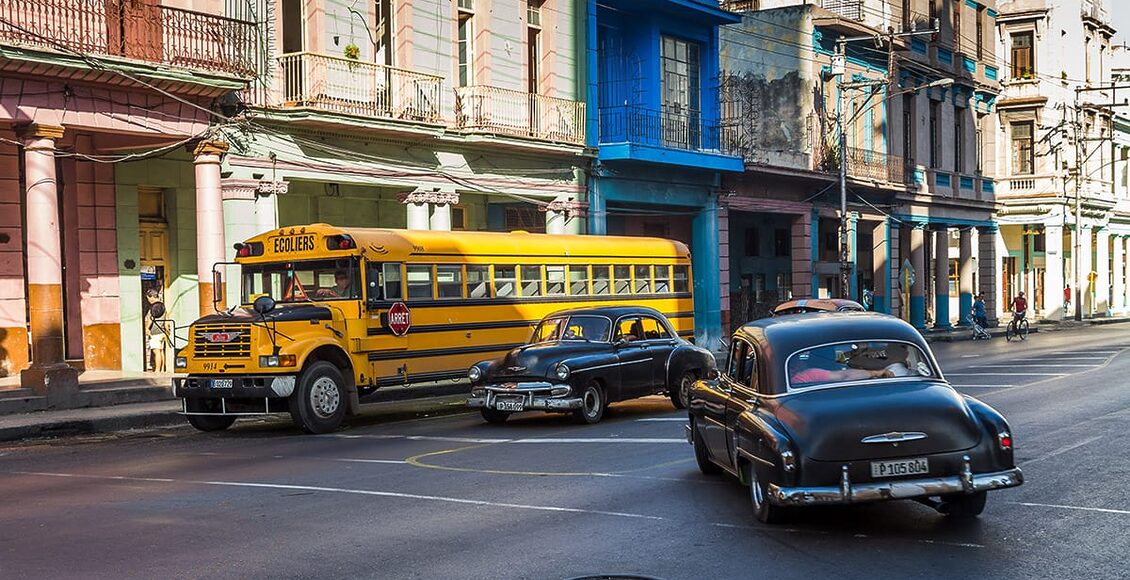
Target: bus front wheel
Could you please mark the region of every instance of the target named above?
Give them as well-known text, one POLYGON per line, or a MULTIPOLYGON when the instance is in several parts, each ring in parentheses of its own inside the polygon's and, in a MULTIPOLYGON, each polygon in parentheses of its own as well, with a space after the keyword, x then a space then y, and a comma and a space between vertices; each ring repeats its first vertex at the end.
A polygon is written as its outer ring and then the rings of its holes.
POLYGON ((198 430, 204 432, 208 432, 221 431, 225 430, 235 422, 236 417, 232 416, 214 415, 186 415, 187 422, 198 430))
POLYGON ((331 432, 339 426, 344 416, 346 409, 345 381, 340 370, 330 362, 318 361, 309 366, 302 374, 289 402, 289 409, 294 423, 307 433, 318 434, 331 432))

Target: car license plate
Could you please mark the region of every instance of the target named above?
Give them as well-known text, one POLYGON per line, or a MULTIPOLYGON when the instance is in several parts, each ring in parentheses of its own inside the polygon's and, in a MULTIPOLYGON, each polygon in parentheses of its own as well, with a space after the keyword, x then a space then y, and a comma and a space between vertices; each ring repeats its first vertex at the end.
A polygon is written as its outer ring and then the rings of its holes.
POLYGON ((913 459, 882 461, 875 461, 871 462, 871 475, 875 478, 890 477, 927 474, 929 470, 927 458, 915 458, 913 459))
POLYGON ((211 379, 211 389, 229 389, 233 388, 233 379, 227 378, 223 379, 211 379))
POLYGON ((524 407, 524 400, 520 398, 500 398, 495 401, 496 410, 501 411, 505 411, 516 412, 523 411, 524 407))

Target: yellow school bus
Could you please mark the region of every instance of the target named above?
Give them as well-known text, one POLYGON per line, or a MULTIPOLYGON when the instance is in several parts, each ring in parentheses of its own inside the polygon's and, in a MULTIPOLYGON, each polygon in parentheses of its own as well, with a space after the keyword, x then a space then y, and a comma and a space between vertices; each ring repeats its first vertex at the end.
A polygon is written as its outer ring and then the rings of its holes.
POLYGON ((173 389, 190 424, 201 430, 226 430, 238 416, 288 411, 303 430, 318 433, 334 430, 346 414, 356 413, 361 398, 384 386, 465 378, 472 364, 503 354, 528 339, 533 326, 546 314, 578 306, 639 304, 664 312, 681 336, 693 336, 692 276, 689 251, 683 243, 658 238, 345 228, 318 224, 272 230, 236 245, 242 304, 201 318, 190 326, 187 346, 176 352, 175 369, 188 377, 174 379, 173 389))

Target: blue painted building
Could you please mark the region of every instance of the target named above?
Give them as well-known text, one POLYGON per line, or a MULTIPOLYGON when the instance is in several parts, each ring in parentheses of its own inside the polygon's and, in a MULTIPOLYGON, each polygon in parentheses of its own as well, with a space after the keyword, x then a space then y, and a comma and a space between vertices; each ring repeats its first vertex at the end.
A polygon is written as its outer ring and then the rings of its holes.
POLYGON ((651 235, 688 241, 693 255, 696 343, 713 348, 722 336, 721 221, 719 214, 718 190, 723 172, 740 172, 744 167, 741 158, 720 153, 718 76, 719 26, 739 21, 736 16, 705 0, 588 0, 587 48, 588 86, 588 144, 599 149, 589 180, 589 232, 594 234, 651 235))

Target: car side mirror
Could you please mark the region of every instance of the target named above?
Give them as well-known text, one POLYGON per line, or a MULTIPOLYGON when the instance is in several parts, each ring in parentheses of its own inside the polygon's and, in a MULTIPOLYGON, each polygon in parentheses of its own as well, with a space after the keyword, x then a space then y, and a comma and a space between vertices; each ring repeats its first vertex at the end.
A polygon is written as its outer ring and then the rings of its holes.
POLYGON ((275 308, 276 304, 273 298, 268 295, 263 295, 255 299, 253 303, 253 310, 262 316, 270 312, 275 308))

